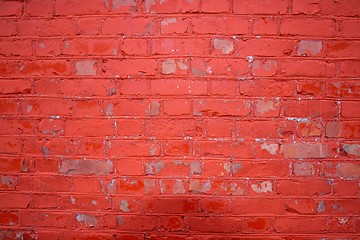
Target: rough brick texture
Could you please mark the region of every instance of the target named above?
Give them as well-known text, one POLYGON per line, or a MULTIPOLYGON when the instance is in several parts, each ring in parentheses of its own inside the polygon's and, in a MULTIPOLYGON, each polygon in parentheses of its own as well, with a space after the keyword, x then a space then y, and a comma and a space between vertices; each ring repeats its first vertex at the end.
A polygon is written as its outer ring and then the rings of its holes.
POLYGON ((360 237, 360 22, 360 0, 0 0, 0 239, 53 240, 87 239, 120 240, 243 240, 354 240, 360 237))

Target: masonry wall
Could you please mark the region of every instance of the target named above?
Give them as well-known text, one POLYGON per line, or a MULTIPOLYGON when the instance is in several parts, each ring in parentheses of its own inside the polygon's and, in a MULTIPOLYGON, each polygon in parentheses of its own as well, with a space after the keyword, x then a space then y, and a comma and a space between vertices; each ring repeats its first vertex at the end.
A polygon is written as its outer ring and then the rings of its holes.
POLYGON ((213 240, 259 239, 266 240, 312 240, 359 239, 360 225, 359 177, 360 173, 360 81, 360 2, 356 0, 50 0, 32 0, 14 1, 0 0, 0 239, 79 240, 102 239, 138 240, 142 239, 213 240))

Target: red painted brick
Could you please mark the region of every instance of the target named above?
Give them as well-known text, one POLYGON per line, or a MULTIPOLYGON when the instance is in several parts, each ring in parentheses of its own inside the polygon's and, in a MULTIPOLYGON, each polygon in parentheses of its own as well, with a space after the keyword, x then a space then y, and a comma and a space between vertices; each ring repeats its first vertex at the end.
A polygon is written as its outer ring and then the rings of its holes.
POLYGON ((253 33, 259 35, 273 35, 277 34, 278 30, 277 24, 278 26, 278 24, 276 19, 269 17, 271 18, 263 18, 255 19, 253 27, 253 33))
POLYGON ((332 101, 319 101, 315 102, 310 100, 302 100, 298 101, 292 100, 293 101, 288 101, 284 102, 285 116, 292 117, 303 117, 305 118, 310 117, 314 117, 333 118, 337 116, 338 116, 338 105, 336 102, 332 101))
POLYGON ((315 14, 319 12, 320 12, 320 0, 294 0, 292 4, 292 12, 295 14, 315 14))
POLYGON ((350 118, 353 117, 360 117, 360 102, 356 101, 344 101, 343 103, 342 101, 341 115, 344 117, 350 118))
POLYGON ((313 19, 309 18, 303 19, 295 19, 287 18, 282 21, 280 27, 280 33, 284 35, 301 36, 310 36, 329 37, 334 36, 335 32, 335 24, 332 20, 328 19, 313 19))
POLYGON ((235 17, 222 17, 218 18, 212 17, 199 17, 192 19, 193 32, 200 34, 217 34, 219 33, 228 35, 233 34, 245 34, 249 32, 249 24, 247 18, 235 17))
POLYGON ((234 0, 234 13, 241 14, 284 14, 288 12, 288 1, 284 0, 266 0, 261 3, 263 4, 258 4, 250 0, 234 0))

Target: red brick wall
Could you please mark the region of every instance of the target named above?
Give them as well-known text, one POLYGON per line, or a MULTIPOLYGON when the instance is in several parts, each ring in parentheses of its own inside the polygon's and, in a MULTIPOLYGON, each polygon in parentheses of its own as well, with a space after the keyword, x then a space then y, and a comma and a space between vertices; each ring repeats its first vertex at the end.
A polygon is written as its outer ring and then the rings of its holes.
POLYGON ((16 1, 0 0, 0 239, 83 239, 119 239, 123 240, 158 239, 225 240, 246 239, 315 240, 358 239, 360 230, 359 178, 360 174, 360 100, 360 2, 356 0, 67 0, 30 0, 16 1))

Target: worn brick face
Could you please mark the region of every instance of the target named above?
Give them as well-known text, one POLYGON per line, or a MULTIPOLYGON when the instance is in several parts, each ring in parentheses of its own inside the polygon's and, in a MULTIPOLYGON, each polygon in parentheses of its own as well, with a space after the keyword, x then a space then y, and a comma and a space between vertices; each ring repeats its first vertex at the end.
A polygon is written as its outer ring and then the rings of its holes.
POLYGON ((289 240, 320 240, 358 239, 360 230, 359 218, 360 138, 360 2, 356 0, 49 0, 0 0, 0 239, 63 240, 71 239, 168 240, 289 240))

